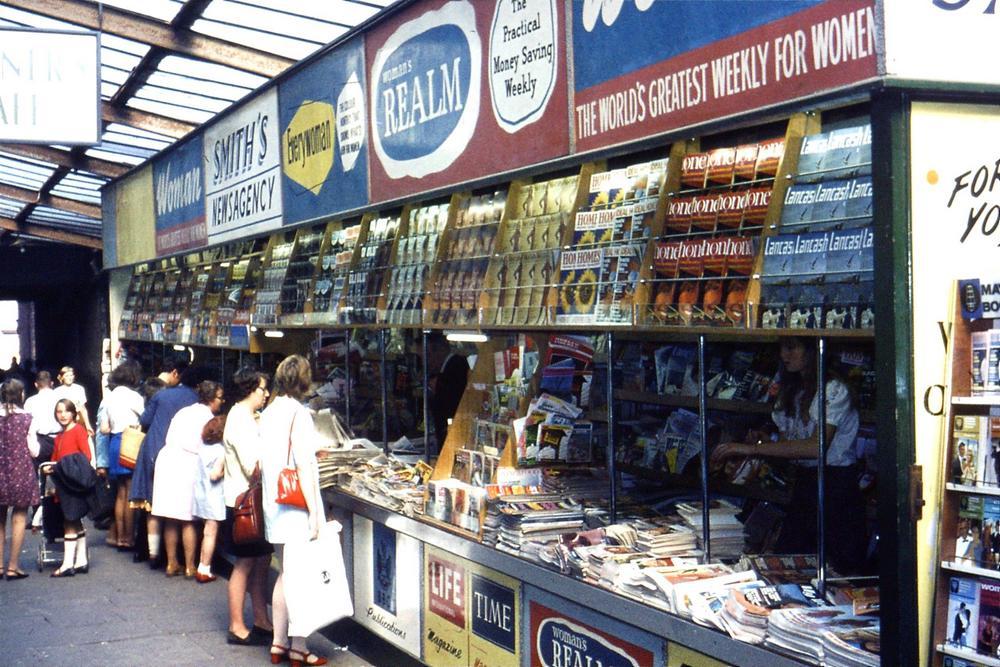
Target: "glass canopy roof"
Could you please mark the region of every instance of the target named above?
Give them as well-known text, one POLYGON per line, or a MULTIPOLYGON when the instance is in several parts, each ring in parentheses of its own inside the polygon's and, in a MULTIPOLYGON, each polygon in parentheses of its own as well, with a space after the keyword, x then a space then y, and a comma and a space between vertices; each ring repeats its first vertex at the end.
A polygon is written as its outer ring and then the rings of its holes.
POLYGON ((100 144, 92 147, 0 143, 0 245, 15 238, 101 247, 100 187, 160 151, 292 65, 379 12, 396 0, 143 0, 48 0, 42 3, 25 0, 0 0, 0 28, 21 28, 100 31, 100 88, 103 120, 100 144))

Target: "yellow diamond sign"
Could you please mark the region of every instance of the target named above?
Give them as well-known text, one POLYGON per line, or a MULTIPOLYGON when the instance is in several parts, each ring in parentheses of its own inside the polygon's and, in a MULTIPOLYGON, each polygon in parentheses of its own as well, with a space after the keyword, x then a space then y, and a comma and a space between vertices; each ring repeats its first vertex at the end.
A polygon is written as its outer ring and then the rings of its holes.
POLYGON ((335 114, 332 104, 315 101, 306 101, 301 104, 282 136, 282 156, 284 173, 292 180, 318 196, 333 166, 335 147, 335 114))

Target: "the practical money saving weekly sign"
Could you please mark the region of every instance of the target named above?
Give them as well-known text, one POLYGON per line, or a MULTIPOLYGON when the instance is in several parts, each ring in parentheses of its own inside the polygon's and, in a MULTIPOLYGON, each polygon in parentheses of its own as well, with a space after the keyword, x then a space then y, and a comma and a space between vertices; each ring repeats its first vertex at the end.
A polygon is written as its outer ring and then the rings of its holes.
POLYGON ((156 254, 162 256, 185 250, 204 246, 207 241, 204 173, 202 155, 202 135, 197 135, 176 149, 157 158, 153 163, 153 202, 155 218, 155 232, 156 254))

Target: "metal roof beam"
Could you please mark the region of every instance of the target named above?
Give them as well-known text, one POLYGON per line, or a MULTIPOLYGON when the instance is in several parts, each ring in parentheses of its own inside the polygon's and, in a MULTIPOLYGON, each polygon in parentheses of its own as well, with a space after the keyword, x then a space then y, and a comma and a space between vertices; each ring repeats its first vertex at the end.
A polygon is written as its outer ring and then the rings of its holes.
POLYGON ((97 5, 80 0, 4 0, 6 5, 136 41, 249 72, 269 77, 277 75, 295 62, 266 52, 197 33, 187 28, 174 29, 171 25, 148 17, 107 6, 103 7, 102 21, 99 17, 97 5))
POLYGON ((61 243, 81 246, 99 250, 103 250, 103 239, 50 228, 42 225, 32 224, 19 225, 17 221, 4 217, 0 217, 0 230, 8 231, 17 235, 26 235, 61 243))
POLYGON ((70 170, 65 167, 58 167, 42 185, 37 192, 37 200, 26 204, 16 216, 15 221, 23 226, 43 198, 51 196, 51 191, 62 179, 70 170))
POLYGON ((129 167, 109 161, 80 155, 75 155, 71 152, 43 145, 27 144, 10 144, 0 143, 0 151, 8 154, 37 160, 105 177, 114 178, 123 174, 128 171, 129 167))
POLYGON ((99 220, 102 216, 101 207, 70 199, 15 186, 0 183, 0 197, 6 198, 74 213, 99 220))
POLYGON ((198 126, 164 116, 131 108, 116 108, 107 103, 102 103, 102 119, 107 122, 118 123, 154 132, 178 139, 183 137, 198 126))

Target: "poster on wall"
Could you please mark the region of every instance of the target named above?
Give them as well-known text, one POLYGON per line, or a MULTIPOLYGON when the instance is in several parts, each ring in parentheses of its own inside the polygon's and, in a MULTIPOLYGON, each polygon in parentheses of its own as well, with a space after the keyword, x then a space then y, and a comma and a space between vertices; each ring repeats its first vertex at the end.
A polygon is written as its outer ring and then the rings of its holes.
POLYGON ((368 202, 367 116, 365 63, 362 39, 357 38, 314 61, 279 84, 283 219, 285 225, 298 223, 365 206, 368 202))
POLYGON ((385 200, 478 178, 564 155, 568 152, 566 61, 562 27, 564 3, 554 0, 432 0, 414 4, 399 13, 398 19, 372 28, 365 40, 368 67, 371 147, 371 194, 373 201, 385 200))
POLYGON ((277 89, 273 87, 207 128, 203 140, 206 217, 209 244, 233 239, 243 238, 278 228, 281 224, 282 200, 277 89))
POLYGON ((559 667, 563 665, 628 665, 632 667, 651 667, 666 663, 666 653, 663 639, 574 603, 529 586, 524 586, 528 612, 524 624, 527 640, 530 646, 530 664, 539 667, 559 667))
MULTIPOLYGON (((947 360, 953 318, 953 292, 959 279, 994 276, 1000 252, 1000 177, 996 176, 1000 150, 995 142, 986 139, 1000 134, 1000 108, 987 106, 914 103, 911 112, 911 205, 913 357, 921 362, 914 365, 914 428, 917 465, 923 466, 924 494, 930 514, 917 524, 917 571, 929 574, 918 578, 918 602, 921 609, 933 609, 934 572, 938 521, 937 480, 941 480, 941 453, 946 447, 942 388, 951 380, 947 360)), ((931 614, 921 615, 922 635, 927 637, 931 614)))
POLYGON ((153 161, 153 189, 155 220, 156 256, 162 256, 185 250, 204 246, 207 241, 202 153, 202 135, 198 134, 182 145, 153 161))
POLYGON ((152 169, 147 165, 117 182, 114 192, 116 199, 115 204, 116 212, 115 216, 116 228, 115 236, 117 261, 119 266, 135 263, 153 258, 155 253, 152 169))
POLYGON ((358 515, 353 516, 353 572, 355 620, 385 640, 416 657, 421 657, 421 618, 423 577, 414 574, 422 572, 422 546, 419 541, 358 515))
POLYGON ((503 667, 520 664, 520 613, 521 583, 512 578, 450 553, 425 545, 424 655, 423 662, 434 667, 474 665, 478 667, 503 667))
POLYGON ((572 4, 575 101, 573 108, 575 152, 582 152, 618 144, 841 87, 875 77, 877 68, 874 0, 743 0, 738 11, 718 11, 714 0, 675 2, 582 0, 572 4))

